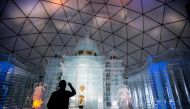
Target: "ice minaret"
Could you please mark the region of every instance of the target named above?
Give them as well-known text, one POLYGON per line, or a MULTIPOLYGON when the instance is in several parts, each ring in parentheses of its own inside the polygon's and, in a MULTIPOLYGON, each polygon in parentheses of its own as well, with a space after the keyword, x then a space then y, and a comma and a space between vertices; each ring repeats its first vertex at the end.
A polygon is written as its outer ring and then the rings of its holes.
MULTIPOLYGON (((105 61, 104 56, 100 56, 100 54, 96 44, 91 40, 87 37, 82 40, 78 42, 77 46, 75 47, 74 54, 73 56, 65 56, 64 58, 64 62, 61 66, 62 74, 62 79, 66 80, 67 82, 71 82, 76 90, 77 94, 73 97, 70 100, 70 107, 74 107, 75 108, 79 107, 83 107, 83 109, 103 109, 103 73, 105 69, 105 61)), ((69 90, 68 86, 66 89, 69 90)))
POLYGON ((106 66, 104 76, 104 108, 107 109, 130 109, 129 106, 130 102, 131 102, 130 98, 128 94, 128 90, 127 90, 124 77, 125 77, 125 70, 123 65, 122 64, 122 60, 118 59, 118 55, 115 51, 111 51, 109 54, 110 58, 106 60, 106 66))

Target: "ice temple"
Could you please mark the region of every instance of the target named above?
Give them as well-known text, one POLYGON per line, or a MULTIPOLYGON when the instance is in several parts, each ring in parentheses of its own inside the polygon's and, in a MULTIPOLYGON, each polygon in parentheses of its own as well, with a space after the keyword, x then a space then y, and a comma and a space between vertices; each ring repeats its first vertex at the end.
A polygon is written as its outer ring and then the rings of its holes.
MULTIPOLYGON (((46 71, 45 79, 44 80, 47 87, 45 94, 44 105, 44 109, 46 108, 46 104, 52 92, 56 90, 59 82, 62 78, 68 82, 71 82, 76 90, 77 94, 70 99, 70 108, 75 109, 79 107, 79 106, 83 106, 83 109, 118 109, 119 107, 122 109, 126 109, 127 102, 120 96, 127 96, 130 101, 125 85, 124 72, 124 68, 122 65, 122 60, 118 60, 116 53, 110 53, 110 59, 106 59, 105 56, 102 56, 99 51, 96 44, 88 38, 86 38, 80 41, 79 41, 74 51, 73 56, 63 56, 65 57, 56 56, 49 60, 46 71)), ((68 86, 66 89, 69 90, 68 86)))
MULTIPOLYGON (((52 92, 58 89, 58 82, 63 79, 72 83, 77 93, 75 96, 70 99, 70 109, 79 109, 79 106, 85 109, 190 109, 190 63, 190 52, 181 50, 171 49, 158 55, 148 57, 147 62, 144 66, 134 71, 126 73, 123 65, 122 64, 122 60, 118 59, 117 53, 113 51, 107 54, 109 58, 107 58, 100 53, 95 43, 88 38, 79 41, 72 56, 64 56, 64 57, 57 55, 49 60, 46 68, 46 72, 43 85, 44 91, 44 95, 40 106, 43 105, 42 109, 46 109, 47 102, 52 92)), ((32 102, 32 95, 34 95, 38 88, 34 87, 36 83, 40 85, 42 81, 41 75, 39 75, 41 71, 32 70, 20 63, 9 55, 0 55, 0 109, 15 109, 23 107, 27 107, 31 108, 35 102, 32 102)), ((66 90, 70 90, 68 86, 66 90)))
POLYGON ((46 73, 44 81, 47 86, 45 93, 44 104, 44 109, 46 109, 46 104, 48 99, 52 92, 56 90, 59 82, 62 78, 68 82, 71 82, 76 90, 77 94, 70 99, 70 109, 78 109, 79 106, 83 106, 83 109, 190 109, 190 82, 189 80, 190 76, 189 72, 190 72, 189 64, 190 60, 190 53, 182 50, 171 49, 159 55, 151 56, 147 57, 147 64, 140 68, 135 71, 125 73, 125 70, 122 64, 122 60, 118 59, 116 52, 110 52, 109 59, 101 55, 96 45, 93 41, 88 38, 86 38, 80 41, 79 41, 74 51, 73 56, 56 56, 50 59, 47 66, 46 73))

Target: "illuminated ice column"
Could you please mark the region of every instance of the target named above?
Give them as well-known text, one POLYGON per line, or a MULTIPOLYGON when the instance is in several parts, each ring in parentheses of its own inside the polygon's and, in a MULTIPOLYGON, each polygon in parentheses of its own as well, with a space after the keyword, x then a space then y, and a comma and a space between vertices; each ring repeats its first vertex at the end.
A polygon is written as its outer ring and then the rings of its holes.
POLYGON ((104 76, 104 85, 105 83, 104 90, 104 107, 107 108, 114 108, 112 109, 122 108, 120 109, 124 108, 124 104, 125 104, 125 108, 127 104, 128 105, 129 102, 131 102, 129 98, 130 98, 127 92, 128 92, 126 87, 124 85, 124 80, 125 82, 124 75, 124 68, 122 64, 122 60, 119 60, 116 52, 113 51, 109 53, 110 57, 110 59, 108 60, 106 60, 106 66, 104 76), (127 102, 123 103, 120 102, 125 101, 127 102), (123 94, 124 93, 126 94, 123 94))
POLYGON ((149 74, 147 73, 150 71, 146 69, 148 69, 147 66, 145 66, 135 71, 131 72, 128 73, 128 78, 127 82, 129 90, 130 95, 132 100, 133 108, 138 109, 140 108, 145 109, 155 109, 154 98, 152 88, 152 83, 151 83, 149 74))
POLYGON ((48 60, 47 68, 46 69, 46 73, 44 81, 44 83, 46 86, 44 97, 43 109, 47 109, 46 106, 50 96, 56 89, 60 80, 61 80, 62 72, 60 68, 61 58, 56 56, 55 58, 52 58, 48 60))
POLYGON ((148 61, 149 63, 149 72, 150 78, 153 83, 152 84, 152 89, 154 94, 155 104, 155 108, 161 109, 159 108, 166 109, 170 108, 172 109, 176 109, 175 102, 174 103, 174 98, 171 86, 169 75, 167 69, 167 63, 165 62, 154 62, 152 57, 150 57, 148 61))
POLYGON ((124 77, 123 79, 124 71, 124 67, 122 65, 122 60, 117 59, 117 53, 113 51, 109 53, 110 57, 110 59, 108 60, 106 60, 106 66, 104 76, 105 80, 104 78, 104 85, 105 83, 104 90, 104 94, 105 92, 104 99, 104 106, 107 108, 119 108, 118 105, 119 100, 119 96, 118 93, 119 89, 124 88, 123 81, 124 83, 124 77))
POLYGON ((149 73, 153 82, 152 86, 155 86, 151 88, 154 90, 155 100, 155 106, 159 108, 168 109, 168 108, 175 109, 189 109, 190 107, 190 99, 189 95, 190 90, 189 79, 190 77, 189 72, 190 72, 189 68, 190 56, 190 52, 188 51, 179 50, 175 49, 170 49, 165 52, 159 55, 153 56, 151 58, 150 56, 148 61, 149 67, 150 72, 149 73))
MULTIPOLYGON (((87 38, 79 42, 75 49, 75 56, 67 56, 63 59, 65 60, 63 66, 62 64, 62 68, 63 74, 62 79, 64 79, 68 82, 71 82, 76 90, 77 94, 72 98, 71 99, 70 103, 70 107, 83 107, 83 109, 98 109, 103 108, 103 82, 104 62, 104 58, 103 56, 99 56, 99 53, 95 43, 89 39, 87 38)), ((68 86, 67 89, 69 90, 68 86)))

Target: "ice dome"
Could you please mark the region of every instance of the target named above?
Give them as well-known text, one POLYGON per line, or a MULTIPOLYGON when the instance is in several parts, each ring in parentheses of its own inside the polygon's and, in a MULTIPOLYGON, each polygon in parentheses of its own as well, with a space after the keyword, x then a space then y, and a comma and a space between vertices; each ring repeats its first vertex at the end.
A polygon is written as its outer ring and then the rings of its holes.
POLYGON ((99 51, 95 42, 88 38, 83 38, 85 39, 80 40, 75 48, 74 52, 76 56, 77 55, 91 55, 95 56, 99 55, 99 51))

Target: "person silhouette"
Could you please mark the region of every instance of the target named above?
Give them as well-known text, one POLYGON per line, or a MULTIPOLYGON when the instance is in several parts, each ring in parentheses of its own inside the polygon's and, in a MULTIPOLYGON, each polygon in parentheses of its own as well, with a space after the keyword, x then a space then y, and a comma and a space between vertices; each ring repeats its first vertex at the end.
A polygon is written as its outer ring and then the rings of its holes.
POLYGON ((65 80, 61 80, 59 83, 59 85, 60 89, 52 93, 52 95, 51 95, 49 100, 47 104, 47 108, 50 109, 68 109, 69 103, 69 98, 75 95, 76 93, 76 92, 71 83, 69 81, 68 84, 69 88, 70 86, 71 91, 69 91, 65 90, 66 86, 66 82, 65 80))

